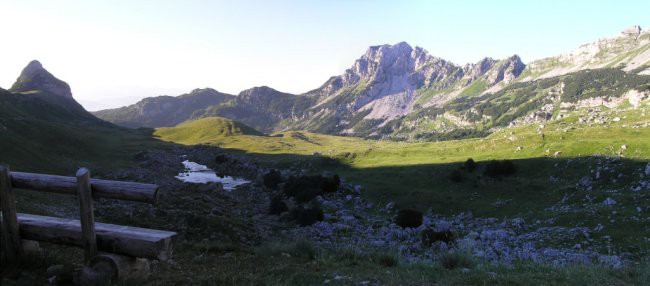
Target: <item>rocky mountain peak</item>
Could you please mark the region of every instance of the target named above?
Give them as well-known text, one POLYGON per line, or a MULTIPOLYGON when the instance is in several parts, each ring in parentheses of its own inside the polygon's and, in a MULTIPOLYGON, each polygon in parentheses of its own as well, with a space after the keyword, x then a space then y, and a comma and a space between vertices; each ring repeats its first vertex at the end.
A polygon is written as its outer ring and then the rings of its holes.
POLYGON ((487 57, 482 59, 478 62, 474 64, 466 64, 463 68, 464 74, 472 81, 478 78, 484 74, 494 66, 497 61, 489 57, 487 57))
POLYGON ((279 91, 267 86, 257 86, 259 87, 255 87, 242 91, 239 95, 255 96, 267 94, 272 93, 279 93, 279 91))
POLYGON ((413 48, 407 42, 401 42, 394 45, 388 45, 374 46, 370 47, 361 59, 357 60, 357 64, 355 66, 356 70, 362 77, 371 76, 383 71, 393 73, 402 73, 413 66, 414 61, 412 57, 413 48))
POLYGON ((33 60, 23 69, 23 73, 28 74, 33 74, 43 69, 43 67, 41 63, 37 60, 33 60))
POLYGON ((202 94, 215 94, 219 93, 218 91, 212 88, 195 88, 197 89, 193 89, 189 94, 193 95, 202 94))
POLYGON ((632 26, 627 28, 620 32, 624 36, 630 36, 637 37, 641 34, 642 30, 642 28, 638 25, 634 25, 632 26))
POLYGON ((526 66, 518 55, 514 55, 506 59, 497 63, 495 69, 489 73, 487 79, 490 86, 499 82, 509 83, 516 79, 523 71, 526 66))
POLYGON ((67 83, 58 79, 46 70, 39 61, 33 60, 24 68, 17 80, 9 90, 13 92, 22 92, 38 90, 47 92, 51 94, 68 98, 72 98, 71 89, 67 83))

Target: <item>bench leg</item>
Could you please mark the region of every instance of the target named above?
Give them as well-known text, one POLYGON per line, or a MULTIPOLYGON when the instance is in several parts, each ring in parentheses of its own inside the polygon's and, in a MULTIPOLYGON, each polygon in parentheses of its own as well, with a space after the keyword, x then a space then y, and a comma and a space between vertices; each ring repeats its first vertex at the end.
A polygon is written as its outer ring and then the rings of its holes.
POLYGON ((2 220, 0 220, 2 236, 2 257, 9 262, 15 262, 21 260, 24 254, 21 241, 17 219, 15 201, 15 196, 12 187, 9 166, 0 163, 0 207, 2 215, 2 220))

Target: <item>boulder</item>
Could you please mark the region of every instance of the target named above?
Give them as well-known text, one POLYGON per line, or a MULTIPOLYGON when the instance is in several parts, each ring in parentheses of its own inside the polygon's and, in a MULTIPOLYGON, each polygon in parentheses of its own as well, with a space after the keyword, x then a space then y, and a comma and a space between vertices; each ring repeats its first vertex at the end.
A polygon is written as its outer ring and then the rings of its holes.
POLYGON ((607 198, 603 201, 603 205, 607 206, 616 205, 617 203, 614 199, 607 197, 609 198, 607 198))

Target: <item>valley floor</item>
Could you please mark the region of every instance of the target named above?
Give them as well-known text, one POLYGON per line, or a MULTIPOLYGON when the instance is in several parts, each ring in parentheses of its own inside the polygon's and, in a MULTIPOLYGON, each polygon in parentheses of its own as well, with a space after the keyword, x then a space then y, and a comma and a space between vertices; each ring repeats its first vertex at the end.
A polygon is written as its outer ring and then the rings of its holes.
MULTIPOLYGON (((382 142, 297 132, 287 132, 270 136, 238 136, 202 138, 200 142, 174 137, 174 129, 158 130, 154 134, 171 143, 162 148, 151 148, 151 144, 143 145, 144 151, 128 155, 133 165, 109 168, 96 173, 94 177, 155 183, 161 186, 159 203, 153 207, 101 199, 97 205, 96 216, 98 221, 178 231, 179 235, 173 261, 155 263, 148 283, 154 285, 202 284, 219 285, 456 285, 542 284, 581 285, 647 285, 650 281, 650 218, 650 177, 646 170, 650 152, 650 112, 647 105, 638 109, 611 110, 605 109, 580 111, 562 120, 501 130, 484 139, 423 143, 382 142), (318 199, 325 212, 324 220, 311 226, 299 227, 286 217, 268 214, 269 200, 278 192, 262 186, 261 177, 271 168, 281 169, 284 176, 319 173, 340 174, 344 183, 337 193, 324 195, 318 199), (173 177, 184 169, 181 163, 185 158, 206 165, 218 172, 252 179, 253 183, 229 193, 214 185, 184 184, 173 177), (405 208, 416 209, 425 213, 424 227, 403 230, 391 222, 396 210, 405 208), (513 176, 494 178, 485 175, 486 164, 493 159, 512 159, 517 171, 513 176), (430 247, 421 242, 421 233, 428 227, 438 230, 449 229, 459 236, 455 243, 433 242, 430 247), (470 157, 478 162, 478 169, 472 173, 459 167, 470 157), (460 180, 449 179, 454 170, 460 173, 460 180)), ((78 250, 47 245, 46 256, 20 268, 3 266, 2 285, 43 284, 50 275, 63 284, 70 281, 69 273, 46 273, 49 266, 61 264, 68 268, 79 267, 83 257, 78 250)), ((77 217, 74 199, 19 190, 18 198, 19 212, 70 217, 77 217)))

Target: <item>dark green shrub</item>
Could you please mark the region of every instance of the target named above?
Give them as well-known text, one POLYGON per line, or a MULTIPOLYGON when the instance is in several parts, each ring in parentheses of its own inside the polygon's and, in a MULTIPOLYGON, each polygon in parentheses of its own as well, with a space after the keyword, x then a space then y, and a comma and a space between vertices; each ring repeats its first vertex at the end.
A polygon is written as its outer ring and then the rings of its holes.
POLYGON ((450 173, 449 178, 450 180, 454 182, 458 183, 463 181, 463 177, 462 173, 458 170, 454 170, 450 173))
POLYGON ((324 219, 324 214, 321 208, 317 206, 314 206, 310 208, 305 208, 301 206, 291 209, 291 217, 295 219, 298 225, 303 226, 308 226, 313 224, 324 219))
POLYGON ((456 238, 455 234, 450 231, 441 231, 439 232, 432 229, 425 229, 421 234, 421 241, 424 246, 430 246, 434 243, 438 241, 444 242, 448 244, 454 242, 456 238))
POLYGON ((274 215, 278 215, 289 210, 286 204, 283 200, 281 196, 276 196, 274 197, 273 197, 270 203, 269 210, 269 214, 274 215))
POLYGON ((272 170, 271 170, 263 176, 263 182, 266 187, 274 189, 282 182, 282 177, 279 171, 278 171, 274 169, 272 170))
POLYGON ((312 176, 291 177, 286 183, 284 187, 284 191, 287 196, 294 197, 298 203, 308 202, 316 197, 325 193, 334 192, 338 190, 340 183, 340 179, 337 174, 330 178, 323 177, 321 176, 316 175, 312 176))
POLYGON ((511 160, 504 160, 500 161, 492 160, 487 165, 485 171, 485 175, 495 178, 509 176, 515 173, 516 171, 514 164, 511 160))
POLYGON ((332 193, 337 191, 340 185, 340 179, 338 175, 334 175, 332 178, 328 178, 322 177, 321 188, 321 189, 324 193, 332 193))
POLYGON ((215 157, 215 163, 220 164, 224 163, 228 161, 228 157, 225 155, 222 154, 215 157))
POLYGON ((468 171, 468 172, 472 172, 476 169, 477 165, 475 161, 471 158, 468 158, 463 165, 464 169, 468 171))
POLYGON ((299 177, 292 177, 288 180, 284 186, 284 191, 287 196, 295 198, 297 202, 301 203, 303 202, 307 202, 311 200, 322 193, 321 187, 322 177, 318 176, 303 176, 299 177))
POLYGON ((410 227, 415 228, 422 225, 423 217, 421 212, 414 210, 407 209, 399 210, 395 222, 396 224, 404 228, 410 227))

